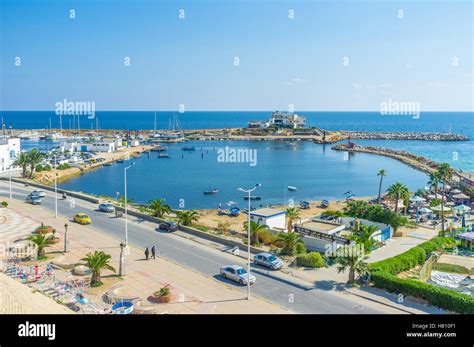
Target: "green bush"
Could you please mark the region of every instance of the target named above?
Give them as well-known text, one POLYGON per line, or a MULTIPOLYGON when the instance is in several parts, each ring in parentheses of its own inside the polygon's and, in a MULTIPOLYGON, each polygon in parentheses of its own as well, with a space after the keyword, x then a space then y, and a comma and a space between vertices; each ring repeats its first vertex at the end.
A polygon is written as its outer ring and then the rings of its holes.
POLYGON ((8 202, 4 201, 2 201, 1 204, 1 206, 6 208, 7 206, 8 208, 8 202))
POLYGON ((304 267, 319 268, 324 266, 324 262, 323 258, 320 253, 316 252, 309 252, 311 253, 302 254, 298 255, 296 259, 297 265, 298 266, 304 267))
POLYGON ((470 296, 445 288, 439 287, 412 279, 404 279, 394 276, 403 271, 409 270, 417 265, 421 265, 425 263, 427 257, 430 253, 444 248, 451 247, 456 244, 455 240, 450 238, 436 237, 421 244, 399 255, 369 265, 372 283, 377 287, 391 292, 414 296, 421 298, 438 307, 460 313, 474 313, 474 298, 470 296))
POLYGON ((410 279, 402 279, 387 273, 377 271, 371 275, 371 279, 375 286, 398 294, 408 295, 424 299, 431 304, 438 307, 452 311, 465 314, 474 314, 474 297, 467 295, 448 289, 440 287, 410 279))
POLYGON ((43 171, 43 166, 41 164, 37 164, 39 165, 36 165, 35 170, 36 172, 40 172, 43 171))
POLYGON ((259 241, 265 245, 269 245, 273 243, 275 239, 275 236, 268 230, 260 230, 258 233, 258 237, 259 241))
POLYGON ((446 247, 449 247, 455 244, 454 239, 447 238, 435 237, 435 238, 420 244, 401 254, 378 262, 372 263, 369 268, 371 272, 378 271, 382 271, 394 275, 407 270, 414 268, 415 266, 424 264, 429 254, 434 251, 441 250, 446 247))
POLYGON ((352 217, 365 219, 376 222, 387 224, 391 226, 395 231, 400 227, 406 225, 408 222, 408 218, 401 216, 397 213, 385 208, 380 205, 371 205, 364 201, 358 200, 353 201, 349 201, 343 211, 348 215, 352 217))
POLYGON ((47 165, 43 166, 42 170, 45 171, 51 171, 52 169, 50 165, 49 164, 45 164, 47 165))
POLYGON ((300 255, 301 254, 305 254, 307 251, 305 244, 302 242, 298 242, 296 245, 296 253, 300 255))
POLYGON ((63 170, 68 169, 71 167, 68 163, 64 163, 57 166, 58 171, 59 170, 63 170))

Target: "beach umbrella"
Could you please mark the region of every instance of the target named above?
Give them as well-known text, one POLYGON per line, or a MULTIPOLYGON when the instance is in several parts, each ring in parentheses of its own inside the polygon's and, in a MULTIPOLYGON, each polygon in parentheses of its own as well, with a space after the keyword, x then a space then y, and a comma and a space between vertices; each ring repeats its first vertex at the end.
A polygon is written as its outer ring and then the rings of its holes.
MULTIPOLYGON (((436 205, 438 206, 431 207, 431 210, 436 211, 441 211, 441 205, 436 205)), ((444 206, 444 211, 447 212, 451 211, 451 208, 446 206, 444 206)))
POLYGON ((420 208, 418 211, 423 214, 428 213, 432 213, 432 210, 428 208, 424 207, 425 208, 420 208))
POLYGON ((467 212, 471 210, 471 208, 467 206, 462 204, 463 205, 459 205, 452 208, 458 212, 467 212))
POLYGON ((414 203, 424 202, 427 200, 422 197, 418 196, 414 195, 416 196, 412 196, 410 199, 410 202, 416 202, 414 203))

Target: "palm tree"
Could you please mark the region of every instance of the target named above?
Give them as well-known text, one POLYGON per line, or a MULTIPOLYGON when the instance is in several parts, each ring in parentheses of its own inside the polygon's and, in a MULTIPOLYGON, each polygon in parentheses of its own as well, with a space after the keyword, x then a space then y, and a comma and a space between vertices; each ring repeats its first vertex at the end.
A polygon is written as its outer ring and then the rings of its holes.
POLYGON ((396 182, 396 183, 392 185, 387 189, 388 195, 391 199, 395 201, 395 212, 399 213, 398 212, 398 207, 399 201, 400 199, 404 200, 408 199, 410 194, 408 189, 405 185, 400 182, 396 182))
MULTIPOLYGON (((250 228, 251 244, 258 244, 259 242, 259 233, 263 231, 264 230, 268 230, 267 226, 260 224, 259 223, 254 221, 250 221, 250 228)), ((248 229, 248 221, 247 221, 245 222, 244 223, 244 228, 246 232, 248 229)))
POLYGON ((22 177, 25 178, 27 177, 26 171, 29 163, 28 154, 25 152, 21 152, 14 162, 13 164, 16 166, 20 166, 22 169, 22 177))
POLYGON ((437 195, 439 187, 440 179, 439 172, 437 171, 430 174, 429 177, 428 185, 435 190, 434 191, 435 196, 437 195))
POLYGON ((348 201, 345 206, 344 209, 345 213, 350 216, 355 217, 361 217, 366 211, 368 207, 368 203, 366 201, 360 200, 356 200, 352 201, 348 201))
MULTIPOLYGON (((360 275, 366 273, 368 266, 365 261, 368 257, 363 253, 357 251, 357 250, 352 251, 348 249, 354 246, 342 246, 348 251, 336 257, 335 262, 337 266, 338 273, 345 272, 348 268, 349 272, 348 284, 352 284, 355 280, 355 276, 356 272, 360 275)), ((341 249, 337 251, 341 253, 341 249)))
POLYGON ((32 150, 28 152, 27 156, 28 160, 28 164, 30 165, 30 173, 29 178, 31 179, 33 176, 35 168, 41 161, 43 159, 43 155, 36 149, 32 149, 32 150))
POLYGON ((54 236, 50 235, 51 236, 46 236, 46 234, 37 234, 31 235, 26 239, 34 243, 37 247, 37 257, 42 259, 45 255, 45 247, 49 247, 55 243, 54 240, 54 236))
POLYGON ((187 226, 189 226, 199 219, 199 216, 197 212, 193 210, 188 210, 186 211, 177 211, 176 214, 178 218, 178 223, 187 226))
POLYGON ((277 242, 281 242, 283 244, 282 253, 288 255, 294 255, 295 253, 297 244, 302 242, 301 239, 302 239, 302 235, 298 233, 294 232, 283 232, 278 235, 278 236, 276 240, 277 242))
POLYGON ((444 235, 445 230, 444 213, 445 192, 445 188, 446 184, 452 177, 452 169, 451 169, 449 164, 447 163, 443 163, 438 167, 437 171, 437 175, 438 174, 442 184, 442 192, 443 196, 441 198, 441 211, 442 227, 441 231, 444 235))
POLYGON ((363 245, 365 254, 366 254, 370 253, 373 247, 376 243, 377 241, 376 240, 372 238, 373 234, 379 230, 378 226, 372 225, 368 225, 360 224, 359 226, 359 230, 352 235, 351 235, 350 239, 356 242, 356 244, 363 245))
POLYGON ((96 286, 102 284, 101 279, 101 270, 105 269, 109 270, 115 273, 117 271, 108 263, 112 256, 106 254, 102 251, 94 251, 94 253, 88 253, 85 258, 80 259, 85 262, 85 266, 89 267, 92 271, 91 282, 90 281, 91 286, 96 286))
POLYGON ((150 200, 148 204, 148 208, 152 211, 154 216, 160 218, 164 216, 165 214, 169 214, 171 212, 171 208, 169 205, 165 204, 166 199, 156 199, 154 200, 150 200))
POLYGON ((286 216, 288 219, 288 224, 287 222, 288 230, 289 232, 293 231, 293 224, 294 220, 298 219, 300 215, 299 216, 299 211, 297 208, 293 207, 291 208, 287 208, 286 212, 286 216))
POLYGON ((377 175, 380 176, 379 187, 377 203, 380 203, 381 193, 382 188, 383 176, 384 178, 387 174, 385 169, 380 169, 377 175))

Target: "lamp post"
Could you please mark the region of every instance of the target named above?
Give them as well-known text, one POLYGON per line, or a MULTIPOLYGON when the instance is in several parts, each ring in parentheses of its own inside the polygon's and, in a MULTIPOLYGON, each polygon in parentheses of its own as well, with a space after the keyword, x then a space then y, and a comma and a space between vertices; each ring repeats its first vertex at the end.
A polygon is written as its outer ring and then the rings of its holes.
POLYGON ((11 173, 12 169, 11 159, 10 159, 9 176, 9 199, 12 199, 12 171, 11 173))
POLYGON ((58 214, 58 209, 57 192, 57 165, 56 154, 54 154, 54 158, 55 174, 54 188, 55 194, 55 218, 57 218, 58 214))
POLYGON ((238 188, 238 190, 243 192, 248 193, 248 212, 247 210, 248 218, 248 241, 247 268, 248 277, 247 281, 247 300, 250 300, 250 257, 251 233, 251 223, 250 218, 251 210, 250 212, 251 204, 251 192, 253 192, 256 188, 261 186, 261 184, 256 184, 254 188, 247 190, 241 189, 243 188, 238 188))
POLYGON ((64 245, 64 253, 68 252, 68 242, 69 244, 68 235, 68 225, 69 224, 65 223, 64 228, 65 228, 64 245))
POLYGON ((125 246, 128 246, 128 222, 127 203, 127 170, 136 164, 134 163, 133 163, 129 166, 124 168, 124 200, 125 220, 125 246))
POLYGON ((119 267, 119 276, 123 276, 125 273, 125 265, 124 252, 124 248, 127 246, 123 243, 120 243, 120 250, 119 267))

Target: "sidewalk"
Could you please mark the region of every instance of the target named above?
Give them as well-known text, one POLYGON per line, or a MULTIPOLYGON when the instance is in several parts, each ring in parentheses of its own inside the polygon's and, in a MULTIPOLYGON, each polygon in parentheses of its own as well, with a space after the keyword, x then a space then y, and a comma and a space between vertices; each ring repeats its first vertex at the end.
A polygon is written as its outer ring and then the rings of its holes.
MULTIPOLYGON (((104 286, 92 289, 98 294, 104 293, 112 288, 124 286, 126 294, 142 298, 144 305, 153 305, 158 313, 177 313, 181 314, 194 313, 230 313, 234 314, 253 313, 266 313, 270 314, 281 313, 292 313, 276 305, 254 296, 250 301, 245 300, 245 291, 184 267, 169 260, 158 257, 154 260, 145 261, 143 251, 134 247, 130 247, 130 254, 126 258, 126 274, 122 279, 110 272, 104 270, 103 277, 104 286), (146 300, 152 293, 158 290, 169 283, 175 300, 168 304, 152 304, 146 300)), ((23 202, 7 200, 9 204, 8 209, 10 216, 7 220, 3 220, 2 233, 11 231, 14 227, 13 220, 32 220, 38 227, 42 221, 46 225, 51 225, 58 231, 56 235, 60 238, 60 242, 52 247, 46 249, 50 260, 66 263, 76 263, 88 253, 99 249, 112 256, 111 263, 118 272, 119 264, 120 240, 103 234, 94 230, 93 226, 82 226, 60 217, 56 218, 50 213, 40 207, 27 205, 23 202), (69 246, 70 252, 63 254, 64 240, 64 223, 68 223, 69 246), (13 219, 11 215, 16 215, 13 219)))

